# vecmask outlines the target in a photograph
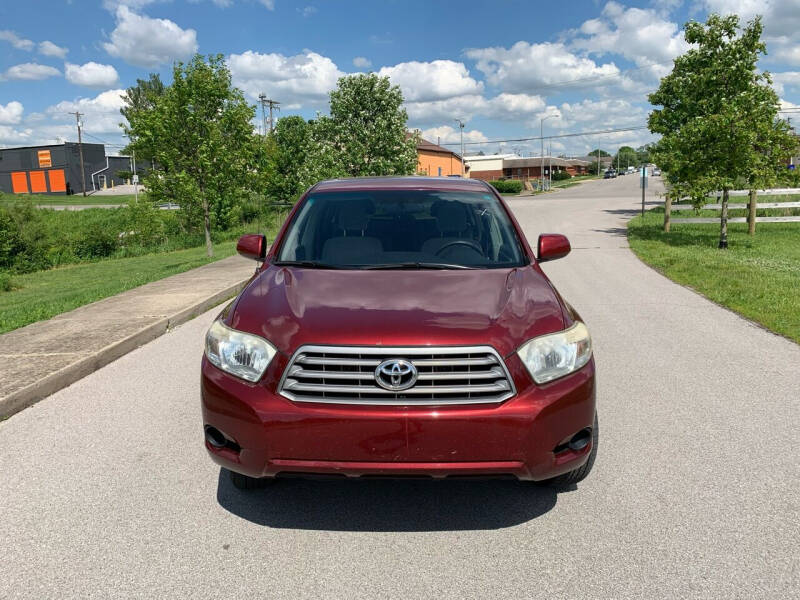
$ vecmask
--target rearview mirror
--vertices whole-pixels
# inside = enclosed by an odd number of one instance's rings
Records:
[[[559,234],[541,234],[538,239],[538,262],[544,262],[561,258],[569,254],[571,247],[569,241],[566,236]]]
[[[267,248],[266,237],[262,234],[247,234],[240,237],[237,243],[236,249],[239,254],[244,257],[259,261],[263,261],[265,257]]]

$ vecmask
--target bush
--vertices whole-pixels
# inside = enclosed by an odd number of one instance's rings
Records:
[[[10,274],[6,272],[0,271],[0,292],[4,292],[11,291],[14,287],[11,278]]]
[[[97,224],[91,224],[83,233],[81,237],[77,239],[74,248],[75,255],[79,258],[85,260],[103,258],[110,256],[115,252],[118,243],[116,234],[103,228]]]
[[[573,177],[566,171],[554,171],[551,176],[552,181],[558,181],[567,180]]]
[[[494,187],[500,194],[514,194],[519,193],[523,190],[523,185],[522,181],[516,180],[497,180],[487,182]]]

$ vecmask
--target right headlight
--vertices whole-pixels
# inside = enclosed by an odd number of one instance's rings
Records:
[[[206,341],[205,354],[209,361],[219,368],[231,374],[254,383],[260,379],[276,352],[275,348],[271,344],[261,337],[229,328],[218,319],[212,325],[206,334]]]
[[[576,321],[570,328],[563,331],[535,338],[527,342],[520,347],[517,353],[536,383],[542,384],[564,376],[581,368],[590,360],[592,352],[591,347],[591,338],[587,328],[581,321]]]

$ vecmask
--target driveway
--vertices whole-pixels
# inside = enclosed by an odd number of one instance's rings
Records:
[[[507,481],[285,481],[270,489],[246,495],[234,490],[204,453],[199,411],[199,360],[204,332],[216,314],[211,311],[0,424],[0,598],[215,597],[335,598],[776,597],[798,593],[800,463],[793,449],[797,441],[800,349],[665,279],[638,261],[627,247],[623,226],[639,205],[636,176],[588,183],[545,196],[509,200],[532,242],[541,231],[561,231],[573,240],[573,254],[545,267],[565,297],[580,311],[593,333],[598,367],[601,440],[595,472],[575,489],[561,492]]]

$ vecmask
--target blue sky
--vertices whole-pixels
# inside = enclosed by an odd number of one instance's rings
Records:
[[[545,135],[645,126],[648,110],[646,95],[670,69],[671,59],[685,49],[681,28],[688,19],[703,20],[709,12],[737,13],[744,19],[763,14],[768,54],[760,66],[774,74],[776,89],[787,108],[800,105],[800,0],[671,0],[628,2],[584,0],[558,3],[523,0],[398,1],[266,0],[75,0],[64,2],[31,1],[0,4],[0,147],[76,140],[73,111],[83,111],[87,140],[122,144],[119,95],[137,79],[156,71],[169,82],[173,61],[189,58],[194,52],[225,54],[235,82],[253,103],[260,91],[283,103],[280,115],[299,114],[309,117],[327,110],[327,94],[342,74],[371,70],[388,76],[404,90],[410,127],[420,129],[429,140],[447,143],[459,140],[455,117],[466,120],[465,140],[482,144],[468,147],[471,151],[539,153],[539,142],[496,143],[491,140],[536,136],[545,116]],[[612,151],[622,144],[638,145],[652,139],[645,129],[611,134],[553,139],[553,151],[577,155],[599,145]]]

